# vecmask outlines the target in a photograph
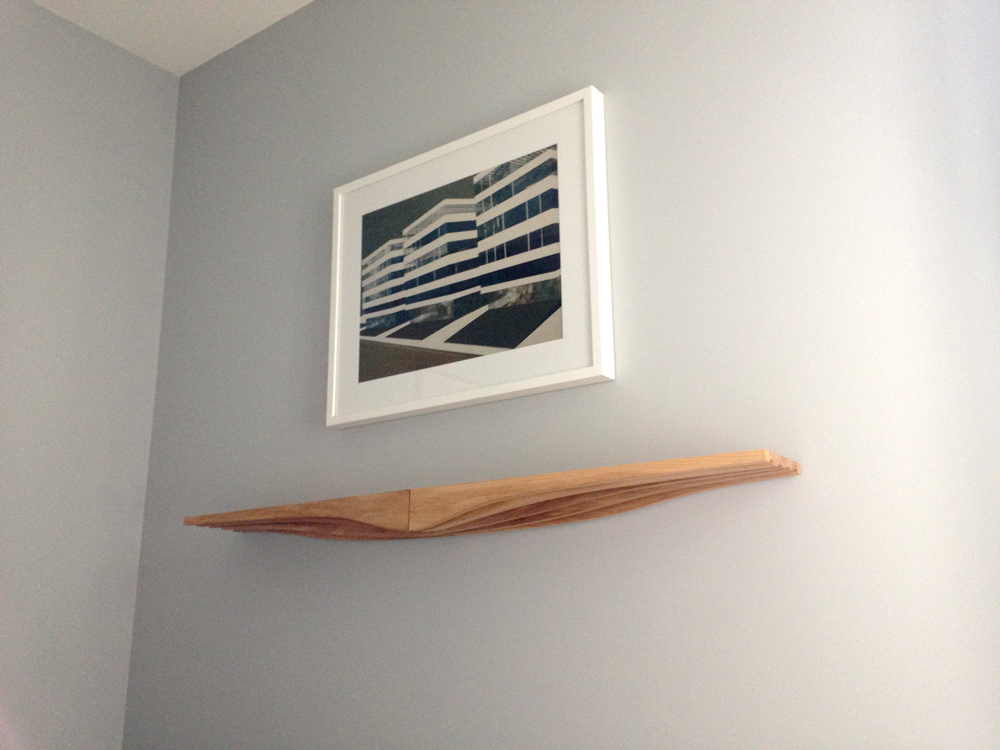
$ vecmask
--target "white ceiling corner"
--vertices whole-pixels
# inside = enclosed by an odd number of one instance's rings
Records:
[[[311,2],[313,0],[34,0],[38,5],[178,76],[187,72],[236,45]]]

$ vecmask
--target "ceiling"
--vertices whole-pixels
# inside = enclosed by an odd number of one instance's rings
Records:
[[[177,75],[182,75],[308,4],[312,0],[34,0],[38,5]]]

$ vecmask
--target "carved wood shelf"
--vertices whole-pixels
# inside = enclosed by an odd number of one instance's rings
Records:
[[[184,524],[249,532],[277,532],[327,539],[373,540],[434,537],[546,526],[612,515],[691,493],[802,473],[798,463],[764,449],[682,459],[677,459],[382,493],[184,518]]]

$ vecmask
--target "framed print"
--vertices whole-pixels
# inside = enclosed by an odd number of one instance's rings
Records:
[[[333,204],[333,249],[327,425],[344,427],[614,379],[603,96],[590,87],[524,114],[336,189]]]

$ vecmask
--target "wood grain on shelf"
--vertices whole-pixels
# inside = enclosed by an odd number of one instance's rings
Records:
[[[408,531],[410,490],[404,490],[343,498],[190,517],[184,520],[184,524],[246,531],[274,531],[326,538],[383,538]]]
[[[422,538],[544,526],[612,515],[690,493],[802,473],[799,464],[764,449],[681,459],[677,459],[383,493],[185,518],[184,524],[242,531],[276,532],[331,539],[369,539]]]

